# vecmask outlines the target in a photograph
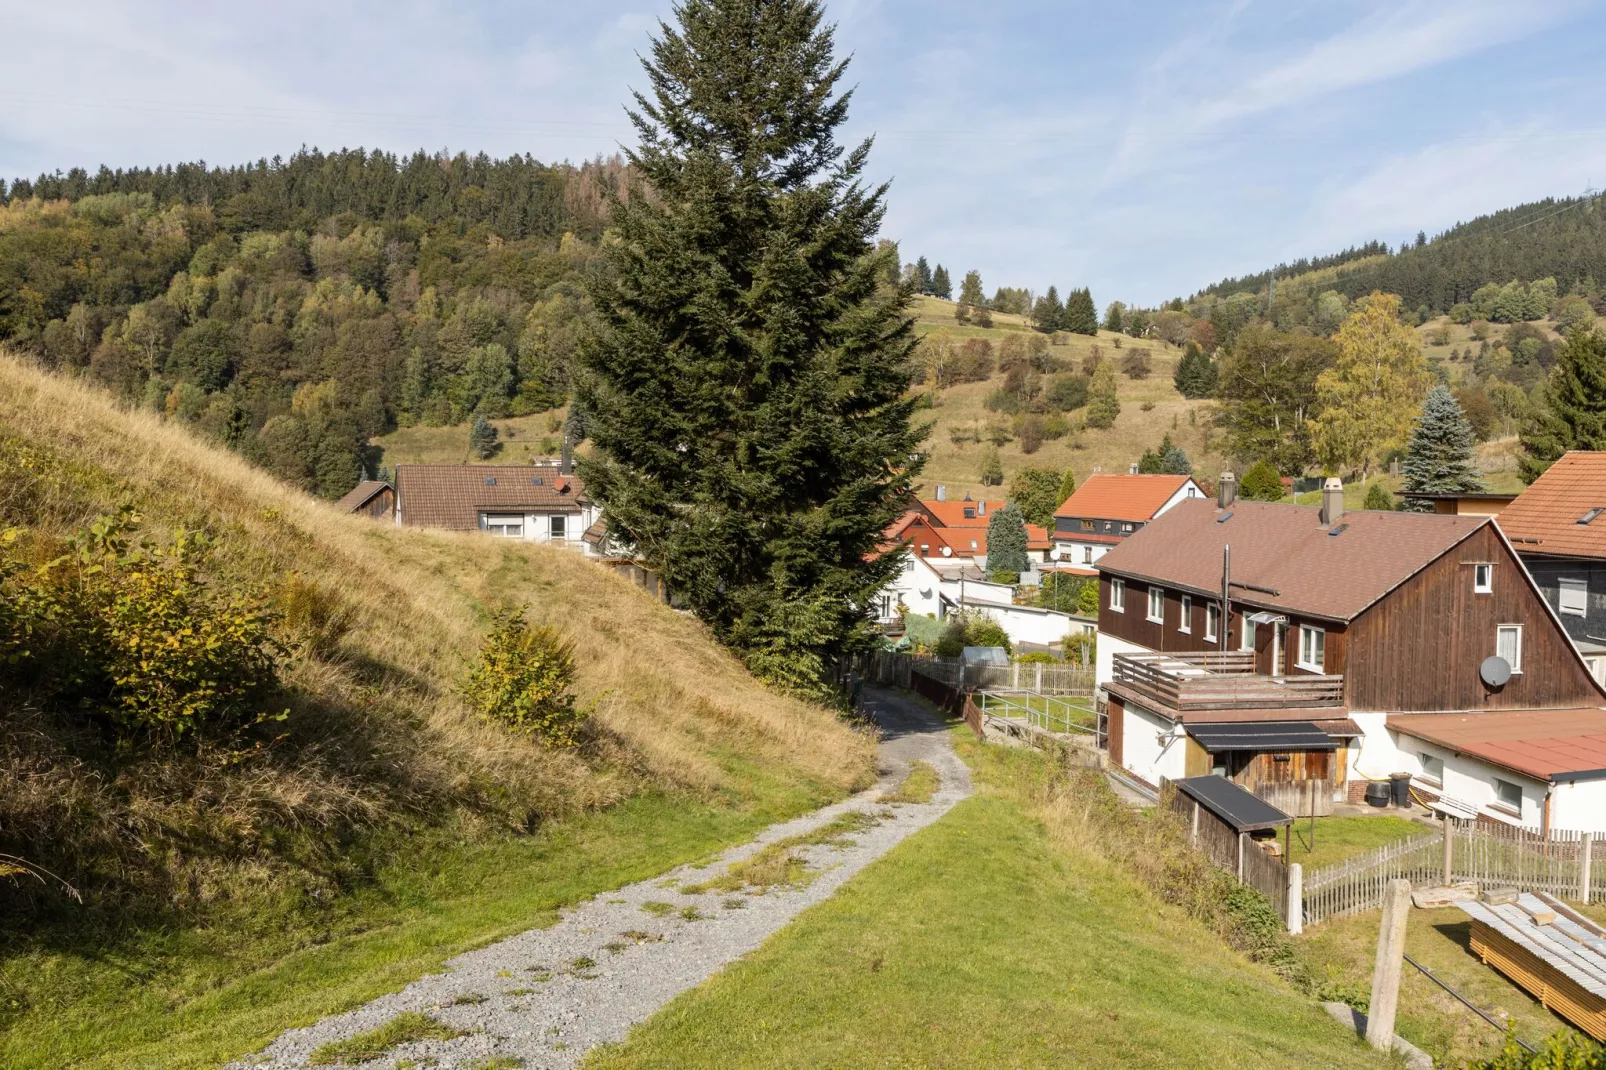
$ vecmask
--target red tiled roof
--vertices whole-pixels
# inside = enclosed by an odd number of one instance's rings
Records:
[[[1606,773],[1606,709],[1590,707],[1573,709],[1390,715],[1386,727],[1543,780],[1565,779],[1570,774]]]
[[[986,527],[994,513],[1005,507],[1006,501],[947,500],[943,501],[921,499],[920,505],[931,514],[939,525],[949,527]],[[967,518],[964,514],[966,508],[977,514]]]
[[[1050,549],[1052,544],[1049,533],[1046,528],[1028,523],[1025,526],[1027,534],[1028,543],[1027,547],[1029,551]]]
[[[1319,523],[1319,508],[1238,500],[1223,523],[1214,498],[1184,500],[1103,555],[1096,564],[1100,570],[1214,595],[1222,584],[1223,545],[1231,545],[1231,577],[1235,584],[1251,584],[1277,592],[1273,594],[1234,587],[1233,596],[1246,602],[1337,620],[1349,620],[1492,519],[1487,517],[1372,511],[1345,512],[1335,536]]]
[[[1606,558],[1606,512],[1588,523],[1578,523],[1591,510],[1606,509],[1606,452],[1572,452],[1564,454],[1518,497],[1499,512],[1498,523],[1520,552]]]
[[[463,530],[478,530],[481,510],[564,512],[578,512],[584,495],[582,482],[561,472],[557,464],[540,465],[397,465],[396,490],[401,522],[407,525]]]
[[[382,481],[372,480],[364,480],[335,503],[344,512],[354,512],[368,504],[379,493],[390,488],[390,484]]]
[[[1188,476],[1148,474],[1094,473],[1055,511],[1055,517],[1074,518],[1094,518],[1140,522],[1150,521],[1167,500],[1192,479]]]

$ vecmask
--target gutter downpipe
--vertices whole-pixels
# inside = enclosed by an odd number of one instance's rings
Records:
[[[1228,636],[1231,629],[1230,622],[1230,544],[1224,544],[1223,549],[1222,608],[1222,619],[1220,623],[1220,632],[1219,641],[1221,652],[1224,656],[1228,649]]]

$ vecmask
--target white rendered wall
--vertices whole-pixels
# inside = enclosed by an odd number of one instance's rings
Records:
[[[1113,677],[1113,660],[1116,654],[1137,654],[1154,652],[1148,648],[1101,631],[1097,634],[1096,649],[1096,670],[1095,681],[1097,686],[1102,687],[1108,684]]]
[[[1128,704],[1124,712],[1122,749],[1124,767],[1150,783],[1158,785],[1162,778],[1181,779],[1185,774],[1185,737],[1174,736],[1175,723]]]
[[[1552,785],[1551,827],[1558,829],[1602,833],[1606,833],[1606,779],[1593,779]]]

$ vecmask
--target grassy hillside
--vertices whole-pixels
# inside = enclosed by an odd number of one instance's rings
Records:
[[[436,426],[418,424],[373,438],[370,443],[378,449],[378,463],[394,468],[396,464],[460,464],[465,463],[528,464],[558,457],[561,452],[564,420],[568,409],[564,408],[533,415],[490,420],[499,435],[497,451],[483,463],[471,453],[468,442],[470,423]]]
[[[839,795],[872,776],[872,747],[825,710],[768,693],[691,620],[578,556],[478,537],[402,530],[344,515],[149,413],[121,409],[99,392],[0,356],[0,529],[18,528],[20,555],[38,564],[61,552],[64,536],[125,503],[144,517],[140,534],[161,541],[183,526],[217,541],[206,579],[218,591],[261,589],[288,614],[282,639],[302,652],[280,666],[283,719],[168,741],[110,738],[94,713],[43,708],[27,694],[0,692],[0,849],[65,878],[84,896],[76,904],[54,883],[0,877],[0,1066],[200,1065],[245,1051],[280,1029],[398,985],[457,949],[535,923],[562,902],[704,853],[773,819]],[[524,604],[532,620],[554,624],[577,648],[579,700],[596,711],[581,747],[554,751],[475,719],[455,692],[495,607]]]

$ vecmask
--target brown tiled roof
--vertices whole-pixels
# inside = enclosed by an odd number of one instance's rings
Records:
[[[387,482],[372,480],[363,480],[356,487],[341,498],[335,505],[344,512],[354,512],[368,504],[376,495],[390,487]]]
[[[944,500],[922,499],[920,504],[943,527],[987,527],[992,515],[1006,505],[1005,501]],[[963,512],[970,508],[976,515],[966,517]]]
[[[1176,475],[1106,473],[1093,473],[1055,512],[1055,517],[1108,519],[1136,522],[1148,522],[1170,497],[1190,481],[1192,477]]]
[[[1369,511],[1345,512],[1332,532],[1319,524],[1319,508],[1238,500],[1224,515],[1212,498],[1184,500],[1103,555],[1096,564],[1100,570],[1214,595],[1221,589],[1224,544],[1231,545],[1232,597],[1247,603],[1337,620],[1349,620],[1483,525],[1492,522],[1488,517]],[[1237,584],[1252,584],[1277,593],[1245,590]]]
[[[1606,774],[1606,709],[1590,707],[1573,709],[1391,715],[1387,718],[1386,727],[1519,772],[1545,780],[1566,779],[1569,774]]]
[[[577,477],[562,474],[557,464],[543,465],[397,465],[396,486],[400,519],[405,525],[476,531],[481,510],[578,512],[584,489]]]
[[[1513,541],[1520,552],[1606,558],[1606,512],[1588,523],[1578,523],[1591,510],[1606,509],[1606,452],[1570,452],[1563,455],[1531,485],[1499,513],[1498,525]]]

